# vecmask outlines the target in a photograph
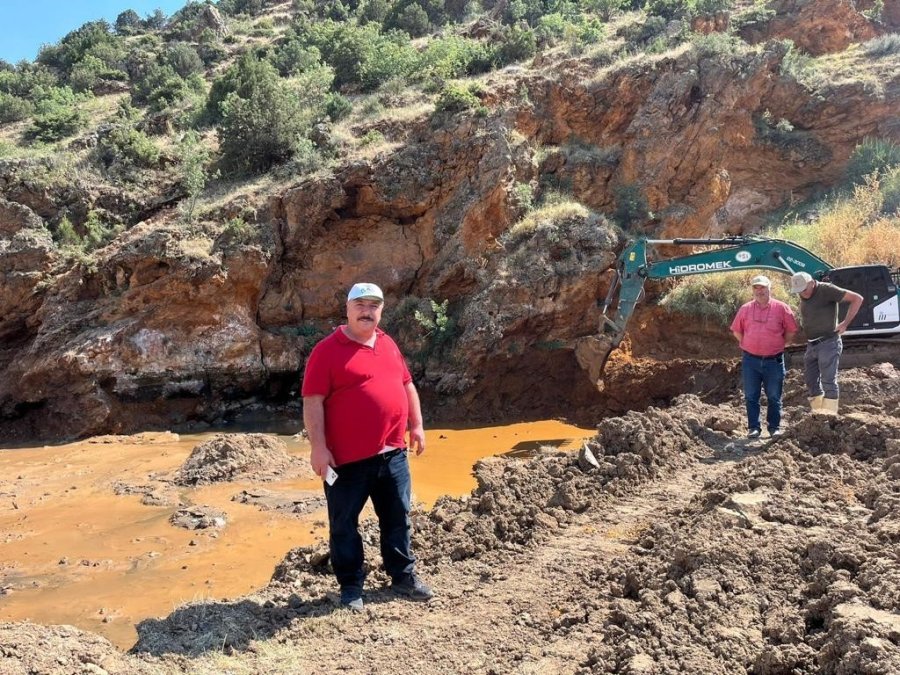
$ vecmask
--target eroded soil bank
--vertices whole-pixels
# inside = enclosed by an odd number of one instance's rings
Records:
[[[10,672],[224,672],[390,672],[398,669],[427,673],[894,673],[900,670],[900,373],[890,365],[843,372],[842,414],[839,418],[813,417],[803,405],[802,383],[794,372],[787,381],[786,436],[748,441],[743,438],[743,407],[738,397],[713,405],[687,394],[668,407],[604,420],[588,447],[594,456],[548,449],[529,459],[493,458],[476,465],[477,487],[468,497],[439,499],[431,510],[415,514],[415,538],[421,571],[436,588],[438,596],[425,606],[394,599],[377,568],[368,578],[365,612],[357,614],[336,609],[335,589],[322,543],[289,551],[263,590],[236,600],[199,602],[179,608],[164,619],[142,621],[132,653],[123,654],[95,636],[69,628],[16,624],[0,627],[0,666]],[[377,567],[377,537],[371,522],[366,527],[367,558]]]

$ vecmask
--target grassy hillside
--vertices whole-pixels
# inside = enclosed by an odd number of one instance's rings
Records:
[[[14,162],[33,185],[59,191],[74,183],[114,187],[145,203],[152,194],[179,204],[184,222],[219,218],[219,207],[235,193],[266,194],[278,185],[356,158],[369,158],[394,146],[387,128],[430,115],[435,126],[454,113],[486,114],[489,109],[480,77],[518,63],[552,64],[571,57],[586,59],[600,72],[626,67],[636,59],[677,50],[689,44],[703,50],[735,51],[753,48],[740,38],[775,14],[767,3],[729,0],[443,0],[221,0],[217,3],[191,1],[169,18],[158,11],[143,18],[126,8],[111,25],[104,21],[87,22],[53,45],[45,45],[34,62],[0,63],[0,159]],[[783,67],[811,88],[855,79],[876,90],[898,60],[900,37],[884,35],[842,54],[814,57],[794,48]],[[134,224],[139,214],[107,209],[55,214],[47,223],[57,243],[86,254]],[[627,227],[652,216],[640,203],[621,197],[619,211],[608,215]],[[773,144],[792,133],[780,120],[762,121]],[[240,233],[244,225],[239,216],[230,224]],[[878,5],[868,10],[877,24]]]

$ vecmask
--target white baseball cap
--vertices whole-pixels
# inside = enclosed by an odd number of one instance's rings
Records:
[[[798,294],[805,289],[809,282],[813,280],[811,275],[806,272],[798,272],[791,277],[790,284],[790,291],[793,293]]]
[[[754,277],[751,281],[751,286],[763,286],[767,288],[771,287],[771,281],[767,276],[763,275],[759,275]]]
[[[383,303],[384,299],[382,290],[376,285],[372,283],[367,283],[357,283],[352,286],[347,297],[347,302],[358,299],[363,299],[376,300]]]

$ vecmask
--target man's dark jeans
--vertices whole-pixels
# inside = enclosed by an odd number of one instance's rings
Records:
[[[360,461],[337,467],[338,477],[333,486],[325,485],[329,521],[331,562],[341,588],[357,588],[361,591],[365,577],[363,544],[358,528],[360,512],[370,497],[380,524],[381,553],[385,570],[395,580],[412,573],[415,560],[410,549],[411,528],[409,519],[411,484],[407,453],[403,448]]]
[[[780,428],[782,409],[782,396],[785,371],[783,354],[773,357],[760,357],[744,352],[742,362],[743,386],[747,412],[748,426],[749,430],[761,430],[760,423],[760,407],[761,389],[765,391],[767,402],[767,430],[772,432]]]

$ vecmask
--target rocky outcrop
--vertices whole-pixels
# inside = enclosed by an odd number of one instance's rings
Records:
[[[866,2],[848,2],[844,0],[778,0],[766,4],[766,9],[775,15],[767,20],[751,22],[741,28],[739,32],[742,38],[754,44],[768,40],[790,39],[799,49],[810,54],[817,55],[842,51],[855,42],[863,42],[885,32],[895,31],[898,25],[873,21],[861,12]],[[889,23],[898,4],[896,0],[888,0],[883,4],[886,9],[882,13]]]
[[[900,140],[896,119],[900,77],[887,56],[876,90],[858,82],[824,83],[815,90],[782,72],[787,45],[773,41],[754,49],[699,42],[659,55],[640,56],[602,67],[590,57],[540,61],[540,68],[500,71],[483,81],[488,116],[435,114],[405,125],[399,149],[297,182],[260,203],[241,201],[223,207],[222,214],[247,213],[253,233],[248,240],[222,231],[221,223],[190,229],[160,213],[134,227],[83,263],[56,264],[61,258],[41,220],[52,222],[74,204],[97,204],[96,195],[51,193],[23,180],[0,181],[7,202],[0,203],[0,270],[3,274],[0,367],[0,427],[9,434],[58,436],[127,431],[196,419],[214,421],[252,401],[295,399],[305,358],[314,343],[342,319],[345,288],[362,278],[378,282],[387,291],[386,323],[410,358],[423,394],[453,416],[536,414],[597,404],[599,395],[581,371],[574,353],[580,339],[595,333],[612,263],[624,239],[637,235],[700,236],[755,232],[766,215],[836,184],[854,147],[867,136]],[[569,194],[582,210],[554,215],[525,229],[513,228],[525,211],[522,195],[545,196],[555,188]],[[413,311],[430,312],[430,300],[446,304],[447,331],[439,336],[425,328]],[[629,197],[646,201],[646,212],[619,229],[611,219]],[[841,2],[829,23],[842,17],[854,40],[866,36]],[[710,356],[711,341],[692,338],[681,357]],[[812,35],[823,19],[793,26]],[[800,12],[812,3],[794,2]]]
[[[220,400],[246,397],[260,389],[268,376],[260,350],[260,332],[254,311],[267,271],[270,257],[260,248],[249,247],[236,252],[212,251],[213,241],[194,239],[177,227],[148,223],[132,229],[116,244],[98,252],[96,269],[77,265],[53,279],[33,320],[38,327],[34,338],[15,353],[0,384],[0,406],[14,433],[63,436],[122,431],[147,426],[167,426],[176,421],[212,414]]]
[[[39,284],[46,279],[55,259],[55,247],[49,232],[44,226],[43,221],[27,206],[0,198],[0,345],[0,364],[4,361],[3,355],[13,353],[13,348],[29,335],[33,316],[40,305]]]

